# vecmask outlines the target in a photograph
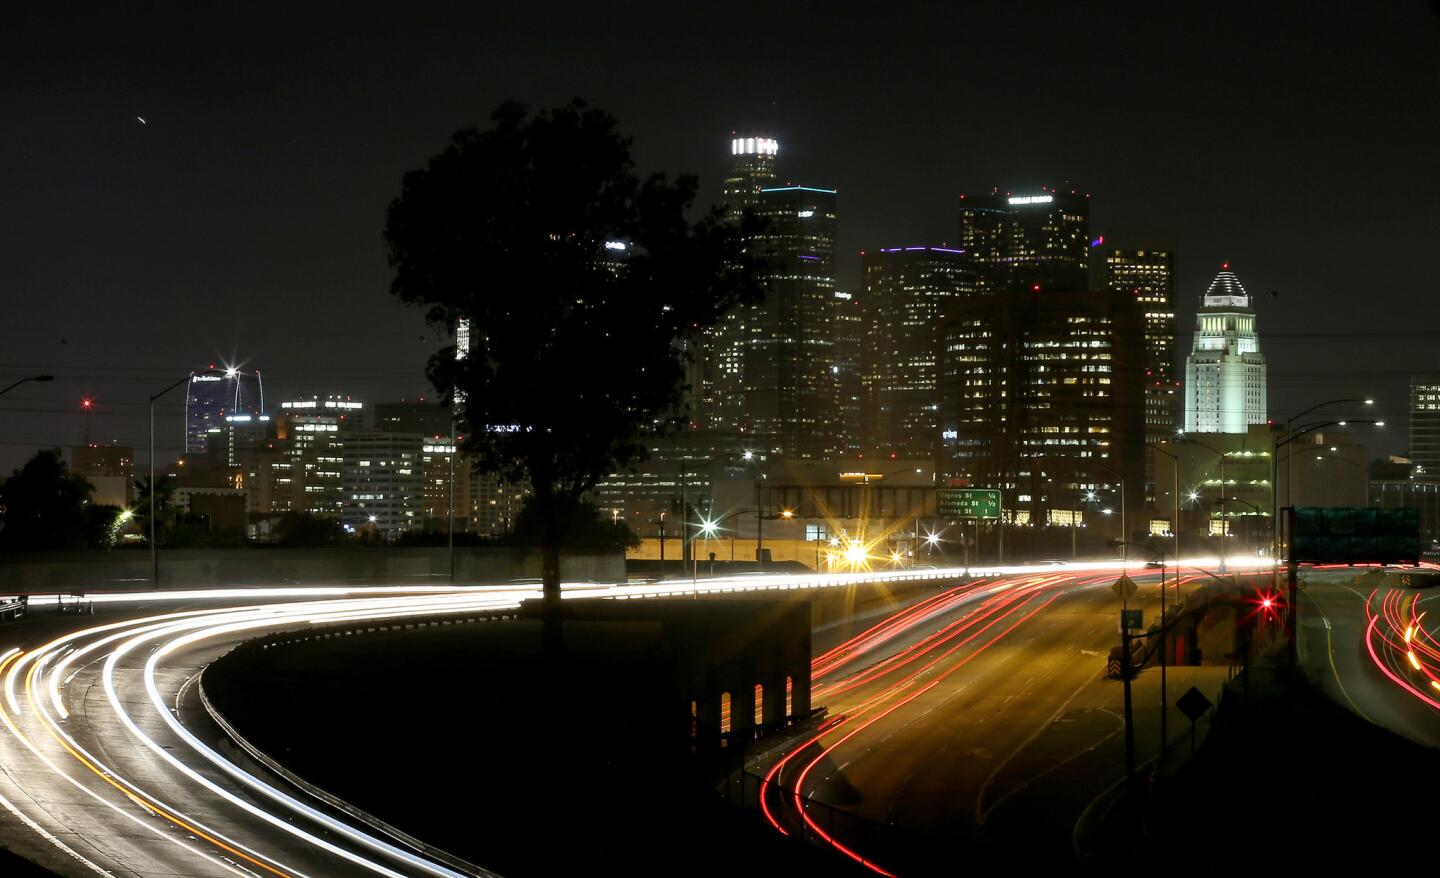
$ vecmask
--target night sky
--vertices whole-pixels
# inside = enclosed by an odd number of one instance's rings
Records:
[[[1092,230],[1117,245],[1174,248],[1183,347],[1200,293],[1225,259],[1259,302],[1262,349],[1269,359],[1271,412],[1280,418],[1328,397],[1376,395],[1390,425],[1372,449],[1403,452],[1406,377],[1414,370],[1438,369],[1434,265],[1440,250],[1437,95],[1440,78],[1440,15],[1419,0],[1360,3],[880,3],[852,16],[836,5],[733,2],[646,7],[633,4],[392,4],[387,12],[357,4],[25,4],[10,10],[0,40],[0,291],[0,379],[53,371],[56,383],[25,386],[0,400],[0,465],[6,472],[40,446],[77,444],[84,430],[79,399],[94,396],[91,438],[145,446],[145,397],[198,366],[229,361],[264,371],[268,401],[294,393],[348,393],[372,403],[427,393],[422,364],[440,340],[390,295],[380,230],[402,174],[442,148],[454,128],[482,124],[505,98],[548,107],[578,95],[618,116],[643,171],[698,172],[707,201],[717,199],[732,129],[775,134],[784,178],[839,188],[841,285],[857,286],[860,249],[955,240],[957,194],[1064,184],[1092,194]],[[181,390],[162,409],[161,458],[179,451]]]

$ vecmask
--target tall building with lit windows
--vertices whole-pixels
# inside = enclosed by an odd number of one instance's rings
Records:
[[[1173,296],[1173,254],[1167,250],[1145,249],[1111,249],[1105,254],[1106,289],[1132,295],[1140,305],[1145,318],[1144,341],[1145,430],[1147,443],[1158,443],[1172,436],[1179,425],[1180,392],[1182,385],[1177,374],[1175,340],[1176,329]],[[1146,485],[1154,483],[1153,456],[1146,454]]]
[[[280,515],[290,511],[337,517],[341,514],[344,499],[342,482],[347,440],[354,431],[363,428],[364,404],[345,396],[284,400],[274,415],[252,420],[234,419],[229,426],[232,443],[236,448],[234,466],[239,470],[239,486],[246,490],[248,511],[255,515]]]
[[[1409,407],[1409,459],[1412,463],[1414,479],[1428,481],[1440,481],[1440,373],[1412,375],[1410,384]]]
[[[693,358],[699,364],[693,373],[691,421],[699,425],[728,430],[740,430],[745,416],[744,373],[750,327],[753,323],[752,306],[740,306],[722,315],[718,323],[706,331]],[[737,223],[746,211],[758,212],[762,190],[776,185],[776,161],[779,149],[777,140],[767,137],[732,135],[730,145],[732,161],[730,171],[723,183],[722,190],[727,219]]]
[[[232,368],[219,371],[213,366],[206,370],[192,372],[186,386],[185,421],[185,454],[190,455],[206,454],[211,439],[224,435],[227,416],[240,415],[258,416],[264,413],[263,383],[259,371],[244,371]]]
[[[735,220],[746,210],[766,221],[766,227],[752,241],[754,252],[770,262],[762,276],[764,295],[760,302],[736,308],[705,335],[698,426],[761,437],[768,450],[788,457],[821,458],[837,454],[841,445],[837,400],[839,394],[834,351],[836,191],[832,189],[800,185],[779,185],[775,167],[779,144],[771,138],[735,137],[731,142],[733,165],[724,187],[728,214]]]
[[[417,433],[403,433],[375,430],[359,430],[348,437],[342,473],[343,504],[341,514],[342,523],[358,532],[371,527],[388,541],[405,533],[423,530],[426,511],[424,452],[426,438]]]
[[[864,382],[866,327],[863,307],[864,295],[838,290],[833,293],[832,328],[834,355],[832,370],[836,378],[838,430],[839,439],[838,454],[843,457],[861,453],[864,447]]]
[[[867,251],[862,254],[863,306],[865,334],[862,387],[863,404],[863,450],[906,459],[934,459],[939,443],[939,344],[942,321],[955,301],[977,295],[977,276],[963,250],[948,247],[912,246]]]
[[[988,296],[955,299],[940,335],[941,473],[950,485],[1001,488],[1004,507],[1017,523],[1055,524],[1054,513],[1065,517],[1091,494],[1101,494],[1117,508],[1120,477],[1124,476],[1129,511],[1138,513],[1143,473],[1143,349],[1132,341],[1143,333],[1143,313],[1132,295],[1109,291],[1015,291]]]
[[[1039,192],[1018,194],[994,192],[988,194],[960,196],[958,246],[966,251],[981,273],[982,286],[1001,291],[1038,285],[1043,289],[1080,290],[1089,287],[1089,196],[1073,190],[1066,192],[1042,187]]]
[[[1256,312],[1246,291],[1225,263],[1204,294],[1198,314],[1193,349],[1186,361],[1183,428],[1186,432],[1207,433],[1245,433],[1250,425],[1267,423],[1266,360],[1260,351],[1256,325]]]

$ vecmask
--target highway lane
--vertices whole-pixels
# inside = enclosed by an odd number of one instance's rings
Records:
[[[206,663],[245,638],[276,631],[301,631],[342,620],[360,624],[414,624],[442,616],[511,609],[539,593],[532,585],[458,588],[295,588],[235,589],[92,596],[102,615],[27,622],[0,630],[0,823],[10,829],[6,843],[62,875],[206,876],[457,875],[485,873],[420,846],[411,845],[299,794],[217,742],[218,732],[196,707],[193,680]],[[701,593],[747,593],[901,580],[957,580],[967,571],[952,569],[729,577],[698,581],[615,585],[567,584],[566,599],[633,599]],[[1055,578],[1056,571],[1019,567],[971,572],[977,577]],[[1114,578],[1114,565],[1099,564],[1093,575]],[[853,663],[840,662],[837,679],[854,673]],[[893,649],[915,632],[886,640]],[[1097,674],[1104,657],[1093,658]],[[1046,595],[1021,595],[1028,602]]]
[[[1123,777],[1122,685],[1104,677],[1106,655],[1117,640],[1119,602],[1108,589],[1116,576],[1062,572],[982,584],[959,594],[946,612],[931,617],[911,607],[896,617],[916,619],[885,643],[870,644],[862,634],[852,648],[866,652],[837,673],[821,655],[814,697],[836,717],[822,733],[800,741],[784,754],[751,766],[771,781],[766,788],[767,817],[778,830],[830,842],[880,874],[923,874],[932,870],[942,849],[975,863],[985,840],[1023,853],[1015,862],[1057,862],[1073,857],[1072,828],[1085,806]],[[1152,668],[1135,681],[1137,753],[1142,762],[1159,752],[1159,673]],[[1170,702],[1193,684],[1216,690],[1228,671],[1225,667],[1171,668],[1168,677]],[[1156,577],[1131,573],[1143,586],[1131,605],[1153,616],[1159,606]],[[1168,718],[1172,745],[1185,737],[1189,725],[1172,706]]]
[[[216,729],[195,707],[193,679],[204,665],[242,639],[273,631],[298,630],[341,620],[395,624],[463,613],[513,609],[539,592],[529,585],[464,588],[295,588],[231,589],[91,596],[102,615],[25,622],[0,631],[0,823],[8,829],[6,844],[64,875],[425,875],[483,874],[483,870],[458,867],[437,853],[413,848],[295,794],[247,760],[215,747]],[[566,599],[631,598],[843,586],[883,579],[944,579],[964,572],[927,570],[751,577],[625,585],[567,584]]]
[[[204,757],[205,743],[189,739],[170,709],[200,667],[253,631],[308,625],[310,620],[374,609],[374,601],[337,601],[143,617],[135,621],[103,624],[79,637],[63,637],[25,653],[12,652],[0,667],[5,686],[0,717],[10,735],[3,753],[6,799],[49,835],[67,874],[323,876],[341,874],[416,875],[462,875],[466,872],[435,863],[302,803],[275,801],[263,791],[266,779],[218,765]],[[456,612],[457,601],[438,603],[432,597],[425,606],[409,600],[410,611]],[[199,632],[213,635],[203,648],[191,648],[180,639]],[[64,696],[52,698],[51,685],[63,685]],[[489,606],[494,599],[480,599],[469,605]]]
[[[1392,588],[1363,578],[1368,568],[1304,569],[1305,583],[1300,593],[1299,644],[1301,665],[1331,699],[1367,720],[1425,746],[1440,747],[1440,715],[1436,715],[1440,696],[1423,671],[1409,664],[1403,633],[1417,615],[1422,621],[1413,628],[1417,658],[1435,674],[1435,626],[1440,623],[1440,612],[1431,612],[1440,600],[1440,594],[1430,590]]]

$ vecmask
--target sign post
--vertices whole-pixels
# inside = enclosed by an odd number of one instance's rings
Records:
[[[1004,524],[1001,520],[1001,493],[999,489],[957,488],[944,488],[936,490],[936,511],[940,517],[953,520],[974,519],[977,525],[982,520],[996,521],[998,536],[997,563],[1003,563],[1003,530]]]
[[[940,517],[952,519],[974,518],[988,520],[998,520],[1000,516],[1000,491],[996,489],[950,488],[936,490],[937,511]]]

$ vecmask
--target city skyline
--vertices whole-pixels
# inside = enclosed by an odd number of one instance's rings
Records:
[[[265,14],[242,20],[200,10],[177,16],[93,9],[84,21],[51,11],[31,11],[22,25],[32,36],[8,88],[21,136],[0,147],[17,180],[3,239],[19,309],[3,330],[5,374],[51,371],[55,384],[20,388],[0,406],[0,468],[8,472],[33,448],[80,439],[79,398],[95,399],[94,438],[137,442],[148,394],[221,355],[265,372],[272,394],[354,392],[382,400],[424,394],[423,358],[443,342],[387,296],[379,225],[402,172],[507,96],[542,105],[571,97],[570,73],[529,75],[523,59],[541,37],[566,48],[582,67],[603,62],[615,74],[585,96],[619,116],[643,166],[697,171],[706,202],[719,202],[729,131],[766,130],[779,140],[792,175],[834,184],[844,205],[835,251],[838,289],[859,288],[861,249],[952,241],[958,194],[995,187],[1076,186],[1093,196],[1092,231],[1118,247],[1161,246],[1175,253],[1176,345],[1187,349],[1194,301],[1219,262],[1236,264],[1260,302],[1277,417],[1330,396],[1375,396],[1397,425],[1375,447],[1400,453],[1408,375],[1434,369],[1415,340],[1434,336],[1398,316],[1422,307],[1429,282],[1417,260],[1366,260],[1361,254],[1433,250],[1438,195],[1412,155],[1394,156],[1390,144],[1422,140],[1424,121],[1403,110],[1404,83],[1433,79],[1435,17],[1421,5],[1312,9],[1304,20],[1261,9],[1236,28],[1222,9],[1139,17],[1122,9],[1083,12],[1060,5],[1039,12],[1090,34],[1079,82],[1093,98],[1073,105],[1041,86],[1042,59],[1076,61],[1076,49],[1008,10],[976,9],[964,28],[1000,36],[975,45],[961,80],[940,48],[960,25],[904,15],[896,26],[918,48],[891,70],[864,61],[862,24],[842,19],[822,26],[815,36],[859,61],[824,81],[760,62],[790,58],[783,36],[758,36],[749,66],[693,59],[675,83],[658,86],[634,48],[637,40],[678,45],[706,16],[688,11],[647,37],[586,14],[561,28],[522,12],[492,28],[464,15],[404,14],[383,26],[352,21],[335,33],[327,16],[301,10],[280,37]],[[1314,122],[1270,119],[1266,96],[1295,87],[1312,115],[1354,119],[1290,162],[1283,120],[1309,131]],[[1341,334],[1325,324],[1357,291],[1385,305],[1348,316],[1347,345],[1359,362],[1341,370],[1327,354]],[[1352,224],[1331,192],[1394,192],[1379,223]],[[892,86],[944,77],[966,98],[948,115]],[[1321,64],[1313,54],[1328,36],[1368,33],[1347,64]],[[334,53],[370,53],[384,62],[358,91]],[[1149,107],[1147,126],[1128,139],[1103,138],[1123,111]],[[1214,71],[1198,45],[1225,45],[1227,64]],[[244,37],[218,50],[204,35],[224,29]],[[884,125],[841,111],[857,104],[876,108]],[[1158,49],[1183,30],[1189,37],[1174,58]],[[1302,86],[1281,73],[1299,65],[1317,72]],[[1158,76],[1131,77],[1131,65],[1162,65]],[[84,260],[60,256],[77,239],[87,243]],[[776,35],[799,14],[773,10]],[[322,330],[334,347],[295,343]],[[191,108],[210,100],[220,112],[198,115]],[[159,414],[163,425],[178,406],[167,398]]]

